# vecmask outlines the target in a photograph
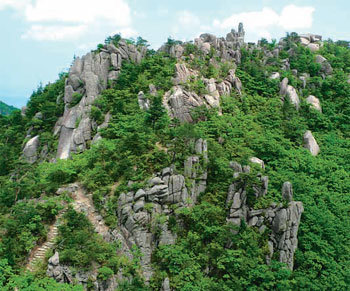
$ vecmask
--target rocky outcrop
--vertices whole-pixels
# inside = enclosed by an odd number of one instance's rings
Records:
[[[70,266],[60,263],[59,252],[56,251],[54,255],[49,259],[48,264],[47,275],[52,278],[61,283],[75,284],[77,283],[83,286],[85,290],[93,290],[100,291],[98,290],[109,291],[114,291],[118,286],[117,282],[118,278],[114,276],[104,281],[97,279],[98,272],[95,270],[86,271],[84,270],[78,270],[73,272],[70,267]],[[90,285],[89,288],[91,288],[91,282],[93,285],[93,289],[88,289],[88,284]]]
[[[196,93],[187,91],[180,86],[175,86],[163,96],[163,105],[167,110],[170,117],[179,119],[182,122],[192,122],[193,120],[191,114],[191,112],[194,108],[205,105],[205,100],[198,96]]]
[[[250,173],[250,166],[242,166],[234,161],[230,165],[234,170],[234,180],[229,189],[226,204],[229,208],[229,212],[226,220],[239,228],[243,221],[251,227],[257,227],[260,233],[264,233],[267,229],[269,234],[268,243],[269,253],[266,259],[268,264],[276,253],[279,261],[287,264],[290,269],[293,269],[294,254],[298,244],[297,235],[298,229],[300,222],[301,215],[303,211],[303,206],[301,202],[292,201],[293,197],[292,187],[290,182],[284,182],[282,189],[282,197],[288,202],[287,206],[274,203],[269,207],[265,209],[254,209],[249,202],[251,192],[257,199],[267,194],[268,178],[260,173],[257,178],[251,190],[246,183],[240,179],[242,173]]]
[[[226,38],[223,37],[219,38],[214,35],[207,33],[200,35],[200,37],[194,40],[194,44],[203,55],[208,55],[214,48],[214,54],[223,60],[232,61],[239,63],[241,62],[241,55],[240,48],[245,45],[244,41],[245,33],[242,22],[238,27],[238,31],[232,29],[226,36]],[[162,46],[159,50],[168,54],[173,57],[180,59],[182,58],[185,51],[186,46],[188,43],[177,42],[172,45],[166,44]]]
[[[185,81],[193,80],[199,76],[197,72],[188,69],[185,64],[177,64],[175,77],[173,81],[175,86],[163,96],[163,104],[171,118],[176,118],[181,122],[192,122],[191,111],[197,107],[201,106],[205,106],[208,108],[218,108],[220,113],[220,97],[224,95],[229,95],[234,88],[240,95],[242,90],[242,84],[239,78],[235,74],[235,70],[233,69],[229,70],[228,76],[222,82],[217,82],[214,78],[208,79],[202,77],[201,79],[205,85],[206,89],[206,93],[201,95],[186,89]]]
[[[38,157],[38,151],[40,144],[39,136],[37,135],[29,140],[25,145],[23,149],[23,156],[26,160],[27,162],[32,164],[33,163],[37,161]]]
[[[189,157],[185,162],[185,171],[184,175],[176,173],[173,167],[165,168],[150,179],[145,187],[136,191],[121,194],[118,201],[118,216],[121,230],[129,245],[136,245],[142,253],[141,264],[145,280],[148,281],[153,273],[151,265],[151,257],[154,250],[158,245],[175,243],[176,238],[176,234],[172,233],[168,226],[169,217],[175,214],[173,209],[192,206],[197,200],[198,195],[205,191],[207,175],[205,167],[207,156],[207,144],[205,140],[200,139],[195,142],[195,155]],[[188,179],[188,183],[184,182]]]
[[[140,62],[146,51],[145,47],[138,48],[121,40],[118,44],[118,49],[112,44],[105,45],[101,51],[89,53],[81,58],[76,58],[70,70],[65,86],[65,92],[64,97],[65,107],[64,116],[55,124],[54,133],[59,135],[59,141],[57,155],[57,159],[67,159],[72,152],[77,152],[84,151],[87,147],[88,143],[93,139],[92,132],[97,126],[96,122],[90,117],[91,106],[97,97],[103,90],[107,88],[108,84],[117,80],[123,61],[127,61]]]
[[[292,86],[287,84],[289,83],[288,78],[285,77],[281,82],[280,85],[280,94],[282,97],[283,102],[284,100],[284,98],[288,98],[289,102],[293,105],[294,105],[297,110],[299,110],[300,104],[299,96],[298,95],[295,88]]]
[[[311,155],[316,156],[317,156],[320,151],[320,149],[315,138],[313,136],[310,130],[306,131],[303,137],[304,145],[304,147],[310,151]]]
[[[312,107],[316,110],[320,112],[322,112],[322,110],[320,102],[318,98],[312,95],[310,95],[306,98],[306,102]]]
[[[313,34],[302,34],[298,37],[300,37],[300,41],[302,45],[308,48],[313,52],[315,52],[319,50],[322,43],[322,36]]]
[[[325,75],[329,75],[333,73],[333,69],[330,64],[326,58],[320,55],[316,55],[316,63],[317,63],[321,65],[321,72],[325,74]]]
[[[146,111],[150,108],[150,102],[149,100],[141,90],[138,94],[138,103],[141,110]]]

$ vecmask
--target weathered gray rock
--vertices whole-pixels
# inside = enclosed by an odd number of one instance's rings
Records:
[[[172,45],[169,51],[170,56],[177,58],[181,58],[182,54],[183,56],[184,49],[181,44],[177,44],[173,46]]]
[[[320,64],[321,66],[321,70],[324,74],[329,75],[333,73],[333,69],[326,58],[320,55],[316,55],[316,63]]]
[[[312,106],[312,107],[320,112],[322,112],[322,110],[320,102],[318,98],[312,95],[310,95],[306,98],[306,102]]]
[[[310,152],[313,156],[317,156],[320,151],[320,149],[315,138],[313,136],[310,130],[306,131],[303,137],[304,143],[304,147],[310,151]]]
[[[70,267],[59,262],[59,253],[56,251],[54,255],[49,259],[48,264],[47,273],[46,271],[47,276],[52,278],[61,283],[75,284],[77,283],[83,286],[87,291],[89,282],[93,281],[93,288],[88,290],[101,291],[111,291],[115,290],[118,286],[116,278],[117,279],[115,275],[105,281],[102,281],[97,278],[97,270],[86,271],[80,270],[73,272]]]
[[[205,101],[194,92],[189,92],[183,89],[179,86],[175,86],[172,90],[168,91],[163,98],[163,104],[171,118],[176,118],[183,122],[192,122],[191,111],[195,108],[200,106],[205,105]]]
[[[29,140],[26,144],[23,149],[23,155],[27,162],[32,164],[33,163],[37,161],[38,157],[38,150],[40,143],[39,136],[37,135]]]
[[[256,157],[251,157],[250,160],[251,164],[252,163],[258,164],[261,168],[261,169],[265,169],[265,166],[264,161]]]
[[[230,165],[235,171],[234,175],[235,181],[229,187],[226,204],[230,208],[227,217],[227,221],[240,228],[242,220],[251,227],[257,227],[260,233],[264,233],[269,228],[269,238],[268,240],[269,254],[266,258],[267,262],[270,262],[275,251],[280,253],[279,258],[280,262],[286,263],[289,268],[293,269],[294,254],[298,244],[297,235],[298,229],[300,222],[301,215],[303,211],[303,206],[301,202],[296,202],[292,201],[292,185],[288,182],[284,183],[282,189],[282,196],[289,202],[288,206],[284,207],[280,204],[273,203],[266,209],[253,209],[247,203],[246,185],[238,180],[241,173],[249,171],[249,168],[243,167],[239,164],[231,161]],[[258,198],[262,195],[258,194],[267,191],[267,184],[262,183],[253,188]],[[263,180],[260,176],[256,178]],[[239,232],[236,229],[234,233]],[[268,180],[266,176],[266,181]]]
[[[173,80],[174,84],[176,85],[180,84],[185,83],[192,78],[194,78],[198,76],[198,73],[192,70],[187,68],[186,64],[182,63],[177,63],[175,66],[175,77]]]
[[[310,43],[310,41],[308,37],[300,37],[301,44],[305,46],[309,45]]]
[[[288,78],[285,77],[281,82],[280,85],[280,94],[284,101],[284,98],[288,98],[288,99],[292,105],[294,105],[297,110],[299,110],[300,104],[299,96],[298,95],[295,88],[293,86],[289,85],[288,84]]]
[[[271,74],[269,78],[272,79],[280,79],[280,73],[279,72],[275,72]]]
[[[148,98],[147,99],[145,95],[141,90],[138,94],[138,103],[141,110],[146,111],[150,108],[150,102]]]
[[[287,98],[289,98],[289,101],[294,105],[297,110],[299,110],[300,105],[300,101],[297,93],[295,88],[290,85],[288,85],[286,95]]]
[[[90,118],[90,114],[91,106],[100,93],[107,87],[109,81],[115,82],[118,78],[119,73],[123,60],[139,63],[146,52],[145,48],[136,49],[136,47],[121,40],[117,49],[112,43],[107,45],[99,52],[92,52],[87,54],[81,58],[76,58],[70,69],[68,77],[66,81],[64,98],[65,108],[64,114],[60,122],[55,125],[54,133],[60,135],[57,153],[57,159],[67,159],[72,152],[77,152],[84,151],[92,139],[95,142],[100,139],[100,135],[96,135],[92,137],[91,132],[95,129],[96,125],[95,121]],[[74,94],[81,94],[82,97],[79,103],[72,108],[71,104]]]
[[[320,49],[320,45],[316,43],[311,43],[307,45],[307,49],[308,48],[313,52],[315,52],[319,50]]]
[[[207,144],[205,140],[199,138],[194,145],[194,151],[197,155],[188,157],[196,161],[186,166],[185,175],[175,174],[171,166],[166,168],[148,181],[147,186],[135,192],[123,193],[119,196],[118,205],[118,216],[119,226],[127,239],[127,245],[131,246],[134,245],[138,246],[142,254],[141,265],[144,278],[148,282],[153,273],[151,262],[152,254],[157,245],[174,244],[176,240],[176,235],[169,230],[168,225],[169,216],[175,208],[192,206],[195,203],[197,196],[205,190],[207,174],[205,169],[200,169],[200,159],[207,160]],[[185,176],[189,184],[186,187]]]
[[[287,92],[288,82],[289,82],[288,78],[285,77],[285,79],[284,77],[280,84],[280,95],[284,96]]]
[[[161,291],[171,291],[170,286],[169,278],[167,277],[166,277],[163,282]]]
[[[21,109],[21,116],[25,117],[24,116],[26,115],[27,107],[26,106],[22,106]]]
[[[289,202],[291,202],[293,199],[293,195],[292,184],[289,182],[285,182],[282,187],[282,195],[283,199],[284,199]]]

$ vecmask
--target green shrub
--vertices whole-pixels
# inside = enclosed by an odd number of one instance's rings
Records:
[[[75,94],[74,92],[72,96],[72,100],[69,104],[70,109],[71,108],[77,105],[81,100],[83,96],[81,93],[79,93],[75,92]]]

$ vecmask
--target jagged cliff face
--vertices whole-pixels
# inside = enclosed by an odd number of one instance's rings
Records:
[[[99,52],[91,52],[81,58],[76,58],[70,70],[66,82],[64,98],[65,108],[64,114],[58,121],[54,129],[55,135],[59,135],[59,142],[57,152],[57,159],[66,159],[73,153],[84,151],[92,140],[99,138],[91,134],[99,128],[90,116],[91,106],[100,93],[108,87],[109,83],[114,82],[117,80],[123,61],[130,61],[139,63],[146,53],[146,47],[139,49],[133,45],[120,41],[117,48],[112,44],[108,44]],[[72,104],[75,98],[79,98],[80,95],[81,99],[76,105]]]
[[[66,82],[64,98],[65,108],[64,114],[55,125],[54,134],[59,136],[59,142],[57,152],[57,159],[66,159],[73,153],[84,151],[90,142],[100,139],[99,133],[93,136],[92,133],[99,129],[96,123],[90,116],[91,106],[100,93],[107,88],[110,83],[117,81],[123,61],[139,63],[146,53],[146,47],[139,47],[120,41],[117,48],[112,44],[108,44],[99,52],[91,52],[81,58],[76,58],[70,70]],[[183,59],[185,44],[172,46],[163,46],[159,51],[165,51],[179,60],[176,66],[176,74],[174,78],[174,87],[164,95],[163,103],[172,118],[176,118],[183,122],[192,122],[191,112],[195,108],[201,106],[220,108],[220,96],[230,94],[231,90],[237,90],[240,94],[242,88],[241,81],[235,75],[234,69],[230,70],[228,76],[222,81],[211,79],[201,78],[205,84],[208,94],[200,95],[185,89],[183,85],[192,78],[196,78],[200,73],[188,68]],[[239,63],[241,58],[240,49],[244,44],[244,31],[241,24],[237,33],[234,29],[225,38],[218,38],[210,34],[204,34],[195,40],[195,45],[205,55],[209,54],[211,50],[215,50],[215,55],[223,60]],[[75,105],[75,99],[81,96],[81,100]],[[110,118],[106,117],[106,125]]]
[[[234,175],[235,181],[229,188],[226,204],[229,208],[229,213],[226,220],[239,227],[243,221],[248,225],[252,227],[257,227],[260,233],[264,233],[268,228],[269,232],[269,238],[268,243],[269,253],[266,258],[268,264],[276,253],[279,261],[287,264],[290,269],[293,270],[294,260],[294,255],[298,242],[297,235],[302,213],[304,210],[302,203],[293,201],[293,192],[291,182],[284,182],[282,189],[282,196],[287,204],[285,205],[274,203],[266,209],[255,209],[247,203],[248,188],[246,184],[240,180],[241,173],[250,173],[250,166],[243,166],[235,162],[230,165],[235,171]],[[268,177],[260,174],[257,176],[258,182],[253,188],[253,194],[257,198],[261,198],[267,194],[268,184]],[[255,160],[261,161],[255,157]]]

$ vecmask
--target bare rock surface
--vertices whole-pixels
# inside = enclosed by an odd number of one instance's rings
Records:
[[[301,215],[304,209],[301,202],[292,201],[293,197],[292,186],[288,181],[284,183],[282,189],[282,196],[288,203],[287,207],[280,204],[273,204],[269,207],[265,209],[255,209],[249,204],[247,194],[248,190],[246,186],[239,181],[240,174],[249,172],[250,169],[232,161],[231,166],[235,171],[234,175],[235,181],[229,188],[226,204],[229,208],[229,212],[226,220],[239,228],[243,221],[252,227],[257,227],[260,232],[265,232],[267,228],[270,230],[268,242],[269,248],[269,254],[266,258],[268,264],[275,252],[279,252],[279,261],[287,264],[290,269],[293,269],[294,261],[294,254],[298,243],[297,236]],[[260,197],[266,194],[267,190],[267,180],[261,175],[256,178],[261,181],[261,184],[253,188],[256,197]]]
[[[27,162],[32,164],[33,163],[37,161],[38,157],[38,151],[40,143],[39,136],[37,135],[29,140],[26,144],[23,149],[23,155]]]
[[[66,159],[70,157],[71,153],[80,152],[86,149],[88,144],[93,138],[91,135],[94,124],[90,117],[91,106],[100,93],[107,88],[109,82],[114,82],[117,80],[121,67],[123,61],[131,61],[139,63],[146,53],[146,48],[142,47],[138,49],[133,45],[127,43],[123,40],[121,40],[117,49],[113,44],[105,45],[104,49],[98,52],[91,52],[80,58],[76,58],[70,69],[68,77],[66,81],[64,101],[65,101],[65,109],[64,114],[60,121],[55,125],[54,132],[59,135],[59,141],[57,155],[57,159]],[[80,97],[78,104],[73,103],[74,99]]]
[[[319,111],[320,112],[322,112],[321,104],[319,99],[316,97],[312,95],[310,95],[306,98],[306,102],[310,105],[315,109]]]
[[[304,147],[310,151],[311,155],[316,156],[317,156],[320,151],[319,145],[318,144],[316,140],[312,134],[313,133],[309,130],[307,131],[306,131],[303,137],[304,143]]]

